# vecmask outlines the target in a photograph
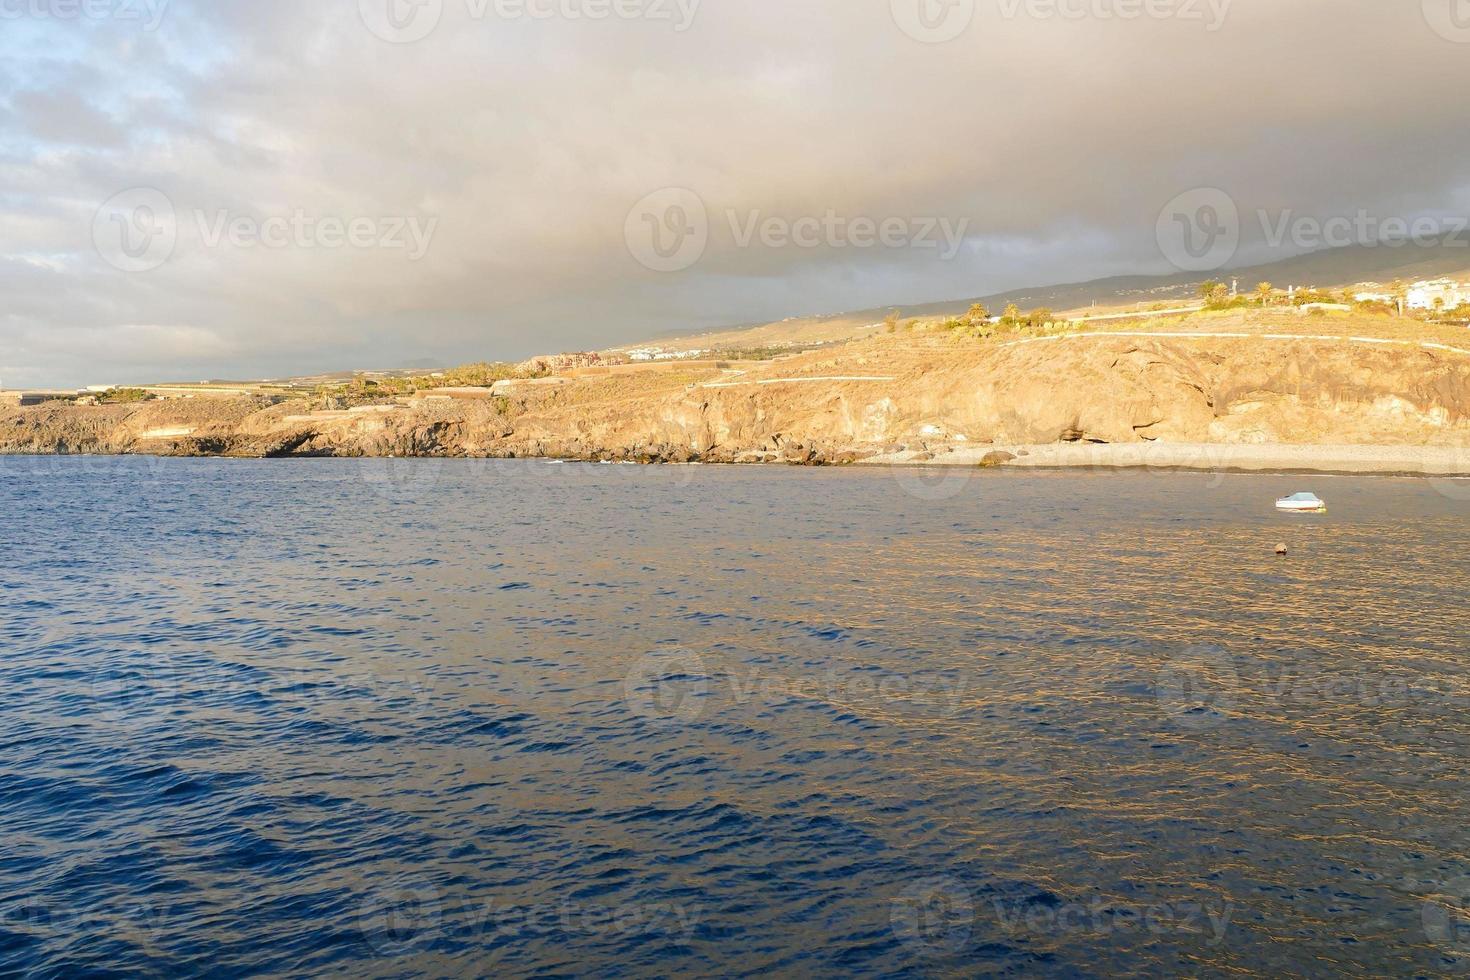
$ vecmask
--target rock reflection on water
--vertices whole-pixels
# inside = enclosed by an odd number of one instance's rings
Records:
[[[1447,972],[1470,957],[1470,841],[1463,822],[1470,721],[1461,591],[1470,540],[1465,503],[1423,481],[1316,479],[1331,516],[1283,519],[1270,505],[1301,478],[1124,474],[948,474],[945,494],[914,493],[914,475],[866,471],[610,467],[455,461],[180,461],[0,459],[5,692],[0,793],[0,970],[288,973],[788,973]]]

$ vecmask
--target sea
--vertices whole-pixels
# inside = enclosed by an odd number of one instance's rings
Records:
[[[542,461],[151,459],[67,456],[0,458],[0,976],[780,976],[1445,975],[1470,969],[1470,612],[1470,481],[1281,475],[553,464]],[[1325,498],[1327,514],[1279,515],[1274,500],[1305,489]]]

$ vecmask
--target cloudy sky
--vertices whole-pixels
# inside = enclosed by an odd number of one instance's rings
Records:
[[[1369,223],[1468,213],[1470,5],[1463,0],[215,0],[0,0],[0,383],[7,387],[213,377],[268,377],[319,370],[518,358],[542,351],[606,346],[668,331],[979,294],[1020,286],[1260,257],[1267,237],[1257,216],[1367,216]],[[1191,222],[1191,250],[1167,241],[1177,212]],[[1293,231],[1281,248],[1312,246]]]

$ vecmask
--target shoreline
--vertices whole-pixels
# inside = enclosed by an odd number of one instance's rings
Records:
[[[909,450],[858,458],[831,459],[819,455],[804,461],[793,460],[620,458],[612,452],[607,459],[548,455],[489,456],[420,455],[350,456],[312,455],[263,456],[228,454],[116,453],[28,453],[0,452],[0,459],[128,458],[189,459],[294,459],[427,460],[512,459],[547,462],[666,466],[701,465],[902,468],[981,468],[999,471],[1154,471],[1404,477],[1470,480],[1470,448],[1423,446],[1173,443],[1118,444],[990,444],[949,448],[937,453]]]
[[[1448,478],[1470,477],[1470,447],[1339,445],[1174,443],[1148,442],[1125,444],[992,445],[958,448],[923,459],[926,453],[905,451],[868,458],[861,465],[890,465],[990,467],[1000,470],[1149,470],[1254,473],[1293,473],[1331,475],[1373,475]],[[986,462],[994,454],[1009,454],[1013,459]]]

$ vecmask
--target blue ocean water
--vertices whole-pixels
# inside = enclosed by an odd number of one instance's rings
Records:
[[[0,458],[0,684],[0,975],[799,975],[1432,974],[1463,971],[1470,960],[1470,836],[1465,823],[1470,725],[1464,588],[1470,556],[1470,484],[1413,480],[1157,474],[1064,474],[564,465],[510,461],[294,461]],[[1271,501],[1304,488],[1328,499],[1329,515],[1281,517]]]

